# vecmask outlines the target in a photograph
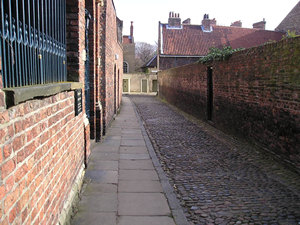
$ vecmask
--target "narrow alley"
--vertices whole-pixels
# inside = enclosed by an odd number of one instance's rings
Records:
[[[134,107],[129,98],[123,96],[121,112],[112,124],[103,142],[98,144],[93,148],[93,152],[86,172],[81,199],[78,206],[76,215],[70,224],[77,225],[100,225],[163,225],[188,224],[174,193],[172,197],[172,190],[160,166],[150,142],[139,118],[136,114]],[[167,197],[165,197],[164,192],[168,192]]]
[[[121,111],[109,130],[104,142],[95,146],[88,166],[81,200],[78,207],[78,211],[71,224],[75,225],[84,224],[107,224],[138,225],[207,224],[299,224],[300,219],[299,204],[300,190],[299,175],[270,157],[267,153],[263,153],[251,146],[228,136],[208,125],[187,117],[177,110],[152,96],[123,96]],[[137,111],[141,117],[136,115]]]

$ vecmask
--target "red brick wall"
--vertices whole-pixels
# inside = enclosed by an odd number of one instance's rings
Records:
[[[116,12],[112,0],[107,0],[104,7],[102,11],[102,23],[101,21],[103,35],[102,39],[104,44],[104,48],[102,45],[102,67],[103,71],[101,78],[101,101],[102,103],[104,116],[103,117],[104,129],[104,133],[106,128],[110,123],[113,118],[114,114],[114,103],[116,98],[115,93],[118,93],[114,89],[118,87],[119,88],[119,94],[122,87],[115,82],[114,69],[115,64],[116,66],[116,71],[120,70],[120,79],[121,81],[123,68],[123,51],[121,45],[117,39],[117,29]],[[120,101],[122,95],[118,95],[121,97],[116,101]],[[119,57],[116,60],[116,54]],[[118,80],[118,74],[117,77]]]
[[[263,46],[249,49],[234,54],[229,60],[220,62],[215,62],[208,65],[198,64],[193,64],[178,68],[163,71],[159,73],[159,93],[160,97],[181,108],[187,112],[203,119],[207,119],[207,66],[213,66],[213,104],[212,123],[218,128],[247,138],[272,151],[278,155],[294,163],[299,169],[300,129],[300,69],[299,65],[300,53],[300,38],[294,38]]]
[[[62,209],[64,201],[70,192],[75,178],[78,174],[79,170],[83,164],[85,143],[84,142],[84,136],[83,113],[76,117],[74,111],[74,91],[65,92],[40,100],[33,100],[0,112],[0,169],[1,173],[0,182],[0,218],[1,224],[49,224],[55,224]]]
[[[86,118],[83,98],[83,112],[76,116],[74,110],[74,91],[68,91],[38,100],[30,100],[8,109],[5,108],[4,93],[0,90],[0,224],[57,224],[66,200],[70,195],[75,179],[80,175],[79,171],[83,168],[84,160],[89,156],[89,125]],[[67,0],[67,53],[68,79],[84,83],[84,59],[83,54],[84,50],[85,8],[85,1]],[[2,79],[0,73],[0,88],[2,88]]]

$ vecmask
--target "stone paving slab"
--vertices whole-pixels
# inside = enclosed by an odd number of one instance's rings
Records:
[[[121,146],[120,149],[120,153],[123,154],[148,154],[148,151],[146,147],[138,146],[140,147],[126,146]]]
[[[84,191],[83,195],[91,195],[105,193],[117,193],[118,189],[118,188],[117,184],[101,183],[90,183],[86,185],[85,192]]]
[[[125,135],[136,135],[134,134],[138,135],[141,135],[142,133],[140,129],[122,129],[122,136]]]
[[[122,135],[122,139],[125,140],[143,140],[143,136],[138,134],[128,134],[126,135]]]
[[[146,180],[159,180],[158,176],[155,170],[120,170],[119,173],[119,180],[133,180],[137,181]]]
[[[123,160],[121,159],[128,160],[141,160],[150,159],[150,158],[149,154],[120,154],[120,159]]]
[[[117,184],[118,182],[118,171],[102,170],[87,170],[86,173],[86,179],[90,179],[92,183],[112,183]]]
[[[170,215],[171,213],[167,202],[165,196],[161,193],[118,193],[118,197],[119,207],[118,214],[121,216],[125,216],[136,215],[143,216],[156,215],[154,216],[163,215]]]
[[[120,163],[120,169],[127,170],[154,170],[154,168],[151,160],[150,159],[148,160],[120,160],[119,165]]]
[[[95,145],[94,149],[93,147],[93,151],[94,153],[101,152],[117,153],[119,152],[119,145],[114,146],[108,145]]]
[[[119,162],[117,161],[107,161],[103,160],[103,162],[101,159],[101,162],[97,161],[90,161],[90,163],[88,165],[88,170],[109,170],[118,171]]]
[[[94,156],[89,160],[94,161],[118,161],[119,159],[119,153],[111,152],[96,152],[92,155]]]
[[[98,213],[88,212],[80,212],[78,213],[77,214],[75,220],[72,221],[72,225],[115,225],[117,224],[116,217],[116,213],[102,213],[96,212]]]
[[[146,192],[153,193],[162,193],[163,191],[162,187],[159,181],[146,181],[142,180],[136,181],[120,180],[119,183],[118,188],[118,192],[120,192],[125,193],[123,192],[132,193],[148,193]]]
[[[78,208],[80,210],[78,211],[97,212],[117,212],[118,210],[118,200],[116,194],[112,193],[95,193],[97,194],[93,194],[83,195]]]
[[[144,139],[138,140],[124,139],[126,140],[122,140],[121,143],[122,146],[142,146],[146,147]]]
[[[118,225],[175,225],[174,221],[172,218],[165,216],[145,216],[141,217],[137,216],[121,216],[119,220]]]

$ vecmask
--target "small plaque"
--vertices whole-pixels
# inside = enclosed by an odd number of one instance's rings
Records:
[[[82,89],[76,89],[75,92],[75,116],[78,116],[82,111]]]

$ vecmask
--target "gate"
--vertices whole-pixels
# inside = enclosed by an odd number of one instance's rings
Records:
[[[91,17],[91,15],[87,9],[85,11],[85,49],[86,53],[85,70],[85,109],[87,117],[90,118],[90,66],[89,47],[89,24]]]

